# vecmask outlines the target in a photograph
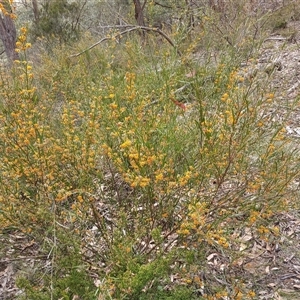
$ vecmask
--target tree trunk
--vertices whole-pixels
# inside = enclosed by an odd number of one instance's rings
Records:
[[[0,14],[0,39],[1,39],[10,65],[12,65],[13,61],[19,59],[19,54],[15,51],[17,38],[17,34],[14,22],[12,18],[11,18],[9,14]]]
[[[35,22],[38,23],[39,19],[39,10],[37,0],[32,0],[32,4],[34,16]]]
[[[133,0],[133,1],[135,8],[135,18],[139,26],[145,26],[144,14],[144,10],[147,0],[144,1],[143,6],[140,1],[141,0]]]

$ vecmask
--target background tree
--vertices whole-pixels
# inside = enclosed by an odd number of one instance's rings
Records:
[[[38,5],[37,0],[32,0],[32,6],[34,15],[34,19],[37,24],[39,20],[39,9]]]
[[[34,17],[34,23],[32,29],[32,33],[34,37],[45,37],[49,41],[53,40],[53,37],[58,39],[60,43],[64,43],[76,40],[79,38],[80,32],[80,28],[81,16],[88,1],[78,1],[70,2],[67,0],[58,0],[44,1],[38,8],[38,4],[36,0],[33,0],[32,2]]]
[[[145,0],[143,4],[142,4],[140,0],[133,0],[134,5],[135,9],[135,18],[139,26],[145,26],[144,11],[147,1],[148,0]]]
[[[15,45],[17,38],[17,34],[15,24],[14,22],[15,16],[13,13],[11,5],[9,1],[2,0],[1,2],[0,0],[0,37],[4,47],[5,52],[7,56],[10,65],[15,60],[19,60],[19,56],[18,54],[15,50]]]

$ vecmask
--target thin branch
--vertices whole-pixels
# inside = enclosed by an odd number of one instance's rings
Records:
[[[103,42],[109,40],[114,39],[123,35],[129,33],[133,31],[140,30],[146,31],[155,32],[159,34],[165,38],[168,42],[173,47],[177,50],[178,55],[180,56],[182,55],[180,51],[178,50],[173,42],[164,32],[157,28],[153,28],[144,26],[137,26],[130,28],[119,33],[111,37],[107,37],[103,38],[97,42],[86,49],[76,54],[71,55],[70,58],[75,57],[77,57],[92,49]]]
[[[172,6],[165,5],[160,3],[156,1],[154,1],[154,4],[160,6],[164,8],[172,9]]]
[[[142,6],[142,11],[143,11],[147,2],[147,0],[145,0]]]
[[[155,5],[165,8],[169,9],[173,9],[174,7],[174,6],[169,6],[161,3],[157,1],[154,1],[154,5]],[[175,6],[176,7],[174,8],[181,9],[185,9],[183,7],[179,6]]]
[[[79,10],[78,15],[77,15],[74,28],[78,28],[77,27],[80,21],[80,18],[83,12],[84,8],[86,5],[88,0],[85,0],[85,1]]]

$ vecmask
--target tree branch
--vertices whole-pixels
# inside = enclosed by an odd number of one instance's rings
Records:
[[[155,32],[159,34],[165,39],[166,39],[169,44],[176,49],[178,55],[180,56],[182,55],[180,51],[178,50],[173,42],[170,38],[170,37],[165,34],[164,32],[157,28],[148,27],[144,26],[135,26],[133,27],[128,29],[114,35],[115,36],[107,37],[103,38],[97,42],[86,49],[76,54],[71,55],[70,58],[75,57],[77,57],[92,49],[103,42],[109,40],[114,39],[121,36],[131,32],[133,31],[140,30],[152,32]]]

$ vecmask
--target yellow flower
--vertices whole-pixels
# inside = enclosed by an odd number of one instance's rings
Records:
[[[147,159],[147,161],[148,165],[150,165],[155,161],[156,157],[155,155],[151,155],[153,156],[149,156]]]
[[[115,103],[116,102],[112,103],[111,102],[110,107],[111,109],[115,109],[119,106]]]
[[[169,214],[166,212],[167,213],[163,213],[162,216],[163,218],[167,218]]]
[[[142,187],[145,187],[149,185],[150,181],[150,179],[148,178],[142,178],[139,184],[141,188]]]
[[[119,148],[124,149],[130,147],[132,144],[133,143],[129,140],[127,140],[119,146],[121,147]]]
[[[164,178],[163,174],[161,173],[157,174],[155,177],[156,181],[162,181]]]
[[[178,229],[178,234],[187,235],[191,234],[189,233],[191,232],[187,229],[180,229],[179,231]]]
[[[235,298],[237,300],[241,300],[243,297],[243,293],[239,291],[236,295]]]
[[[137,160],[139,159],[139,154],[137,153],[130,153],[129,156],[130,159]]]
[[[19,36],[18,40],[20,41],[18,42],[24,43],[26,40],[26,36],[22,35],[20,36]]]
[[[138,183],[135,181],[133,182],[129,185],[133,188],[137,187]]]
[[[259,212],[255,211],[252,211],[250,214],[249,220],[250,224],[254,224],[259,217]]]
[[[253,291],[250,291],[248,294],[249,297],[254,298],[256,295],[257,294]]]
[[[21,27],[20,32],[21,30],[22,34],[26,34],[27,32],[27,28],[25,27]]]
[[[228,93],[224,93],[221,98],[222,101],[226,101],[227,100],[229,96]]]

